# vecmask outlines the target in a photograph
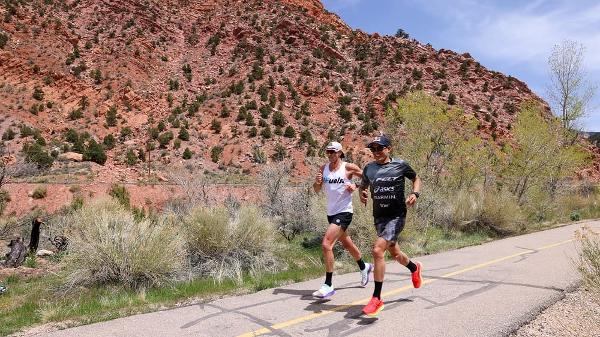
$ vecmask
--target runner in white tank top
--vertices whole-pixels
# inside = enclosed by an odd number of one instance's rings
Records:
[[[369,274],[373,269],[372,265],[363,261],[360,252],[346,232],[353,216],[352,199],[352,192],[357,188],[351,179],[362,177],[362,170],[356,165],[342,161],[344,156],[341,144],[333,141],[326,148],[329,163],[320,167],[313,185],[315,192],[320,192],[323,187],[327,198],[327,215],[329,226],[323,238],[322,247],[325,262],[326,272],[325,282],[320,289],[314,292],[313,296],[320,298],[328,298],[335,293],[332,281],[334,263],[333,246],[338,239],[353,257],[359,266],[361,277],[361,285],[366,286],[369,280]]]
[[[351,179],[348,178],[346,167],[347,163],[342,161],[340,166],[337,170],[333,171],[330,170],[329,165],[325,165],[323,171],[323,182],[324,188],[327,198],[327,216],[333,216],[339,213],[346,212],[353,213],[352,200],[352,191],[349,191],[347,186],[353,184]]]

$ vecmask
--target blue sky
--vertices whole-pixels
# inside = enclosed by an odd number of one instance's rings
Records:
[[[436,49],[450,49],[460,53],[468,52],[485,67],[522,79],[536,93],[546,100],[549,81],[547,61],[553,46],[565,39],[577,41],[585,46],[584,66],[589,81],[596,85],[600,83],[600,2],[588,0],[535,0],[531,1],[509,0],[321,0],[327,9],[337,14],[350,26],[367,32],[394,35],[399,27],[424,44],[429,43]],[[586,131],[600,131],[600,91],[597,91],[589,115],[580,121],[580,126]]]

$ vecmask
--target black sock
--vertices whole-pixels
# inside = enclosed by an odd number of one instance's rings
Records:
[[[332,278],[333,272],[326,272],[326,276],[325,283],[326,284],[331,287],[332,285]]]
[[[379,282],[378,281],[374,281],[375,285],[374,291],[373,293],[373,297],[375,297],[379,299],[381,299],[381,293],[383,281]]]
[[[417,266],[413,262],[409,260],[409,262],[406,267],[410,270],[411,273],[413,273],[417,270]]]
[[[360,270],[364,270],[366,266],[365,265],[364,261],[363,261],[361,257],[360,259],[356,261],[358,265]]]

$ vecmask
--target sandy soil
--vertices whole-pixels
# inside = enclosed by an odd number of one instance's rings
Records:
[[[600,293],[594,293],[581,288],[571,293],[567,293],[564,299],[552,305],[527,324],[523,326],[510,336],[512,337],[571,337],[575,336],[586,337],[596,337],[600,336]]]

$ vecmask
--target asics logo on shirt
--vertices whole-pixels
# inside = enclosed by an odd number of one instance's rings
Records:
[[[393,186],[377,186],[375,187],[374,188],[374,193],[395,192],[395,187]]]

